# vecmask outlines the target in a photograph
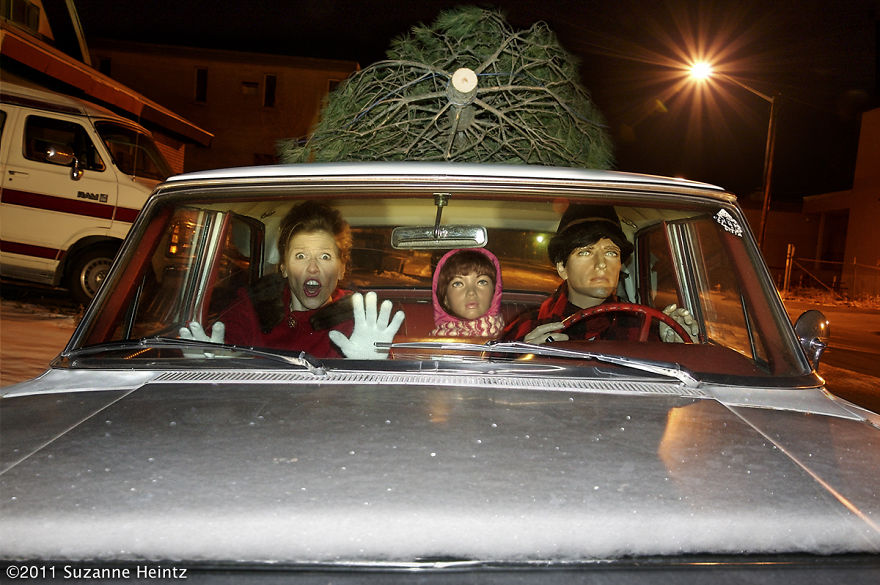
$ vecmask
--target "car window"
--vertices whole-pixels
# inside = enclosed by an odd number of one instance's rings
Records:
[[[437,266],[450,247],[427,249],[391,246],[393,229],[403,226],[431,226],[437,216],[431,189],[383,195],[375,190],[307,193],[262,187],[253,191],[220,188],[169,199],[151,211],[150,219],[140,230],[138,242],[109,286],[114,295],[105,298],[81,343],[86,345],[153,336],[177,337],[180,328],[195,320],[209,329],[217,320],[227,325],[246,305],[262,311],[255,288],[272,277],[283,284],[278,238],[283,217],[296,205],[317,198],[338,210],[351,226],[351,255],[339,285],[343,291],[373,291],[406,315],[394,342],[431,341],[437,336],[431,284]],[[581,338],[570,341],[619,354],[680,363],[696,371],[753,377],[803,375],[808,369],[787,336],[789,324],[770,309],[775,293],[758,273],[757,254],[744,236],[716,217],[721,210],[739,226],[735,208],[713,201],[669,205],[669,198],[641,198],[637,204],[600,192],[600,203],[611,202],[634,252],[621,266],[617,299],[661,311],[673,305],[689,310],[699,324],[694,343],[675,347],[651,337],[644,341],[607,340],[592,346]],[[567,207],[585,201],[568,193],[464,192],[455,194],[442,213],[441,225],[476,224],[488,234],[484,249],[499,259],[503,283],[499,312],[506,325],[536,310],[566,285],[548,256],[548,246]],[[263,346],[267,349],[296,351],[269,336],[240,342],[227,336],[228,343]],[[282,304],[281,295],[268,300]]]
[[[47,152],[51,146],[60,147],[64,151],[74,153],[81,167],[86,170],[101,171],[105,170],[105,165],[94,144],[83,126],[77,123],[47,117],[31,115],[27,117],[24,136],[24,155],[27,159],[42,162],[47,162]]]
[[[685,307],[699,316],[703,324],[706,342],[730,348],[752,359],[756,364],[767,365],[768,357],[760,327],[755,326],[757,318],[750,306],[751,302],[741,286],[736,267],[722,241],[723,228],[711,217],[699,217],[691,219],[664,222],[649,229],[639,239],[641,258],[645,268],[645,276],[641,281],[641,298],[645,304],[661,309],[673,304]]]
[[[434,251],[389,249],[392,228],[378,227],[360,227],[353,230],[354,247],[352,253],[352,281],[360,287],[379,286],[430,286],[434,267],[441,256],[449,250],[443,249]],[[551,292],[560,282],[555,269],[548,262],[546,245],[551,233],[495,228],[487,228],[488,238],[494,248],[506,251],[500,259],[506,290]]]
[[[694,262],[694,268],[701,312],[705,320],[707,337],[710,342],[717,343],[736,350],[753,359],[757,363],[766,364],[768,359],[760,328],[752,326],[757,318],[750,306],[751,304],[740,285],[736,270],[729,255],[722,244],[717,225],[710,221],[701,221],[693,225],[693,235],[701,253],[699,262]]]
[[[679,272],[676,268],[664,224],[660,224],[644,231],[639,241],[639,252],[642,264],[645,268],[644,273],[645,277],[641,279],[640,296],[641,301],[655,307],[664,307],[673,303],[681,303],[678,292],[680,288],[678,277]]]

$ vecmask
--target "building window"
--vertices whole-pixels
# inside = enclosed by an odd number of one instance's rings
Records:
[[[264,87],[263,106],[271,108],[275,107],[275,103],[277,80],[277,76],[268,74],[264,78]]]
[[[203,103],[207,102],[207,82],[208,72],[207,68],[196,68],[195,85],[195,91],[194,96],[196,102]]]
[[[39,32],[40,9],[38,5],[27,0],[3,0],[0,4],[0,16],[27,28],[35,33]]]

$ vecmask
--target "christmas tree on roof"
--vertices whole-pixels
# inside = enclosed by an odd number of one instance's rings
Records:
[[[564,50],[546,23],[538,22],[525,31],[513,31],[500,12],[466,7],[443,12],[431,26],[418,25],[407,35],[393,41],[386,58],[355,73],[328,96],[318,124],[307,141],[293,139],[279,142],[279,159],[285,163],[309,162],[406,160],[534,164],[609,169],[614,158],[603,118],[580,83],[575,58]]]

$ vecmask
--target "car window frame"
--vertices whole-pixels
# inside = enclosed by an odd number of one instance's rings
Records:
[[[380,194],[392,199],[411,196],[436,190],[435,185],[374,185],[369,183],[355,184],[340,179],[325,183],[296,182],[292,184],[279,180],[264,179],[259,181],[244,181],[215,184],[168,184],[152,197],[138,221],[147,221],[154,213],[156,205],[175,207],[185,200],[212,210],[229,209],[228,198],[243,198],[270,204],[274,201],[289,201],[315,197],[328,200],[370,198]],[[725,209],[744,225],[745,221],[733,202],[726,202],[720,198],[690,197],[686,194],[677,194],[675,201],[670,198],[670,193],[664,191],[639,193],[634,197],[631,191],[619,193],[605,184],[574,187],[568,185],[554,186],[551,191],[544,185],[504,186],[491,188],[479,185],[456,185],[462,197],[527,201],[546,201],[546,196],[573,201],[586,200],[648,208],[655,207],[669,211],[681,210],[683,214],[691,217],[701,208],[707,212]],[[766,270],[761,259],[756,264],[748,243],[739,243],[746,251],[739,263],[748,262],[749,270]],[[804,358],[803,367],[787,374],[786,378],[807,376],[812,372]],[[74,349],[78,344],[95,339],[95,335],[75,335],[68,347]],[[767,313],[775,313],[772,298],[768,296]],[[791,361],[804,357],[798,346],[793,346],[798,352]],[[278,219],[264,214],[260,219],[267,221]],[[790,328],[790,324],[786,319],[785,324]]]

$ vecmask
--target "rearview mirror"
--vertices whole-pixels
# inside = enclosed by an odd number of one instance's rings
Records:
[[[403,226],[394,228],[392,232],[391,243],[394,249],[440,249],[463,248],[484,248],[488,241],[487,229],[480,225],[439,225],[437,226]]]

